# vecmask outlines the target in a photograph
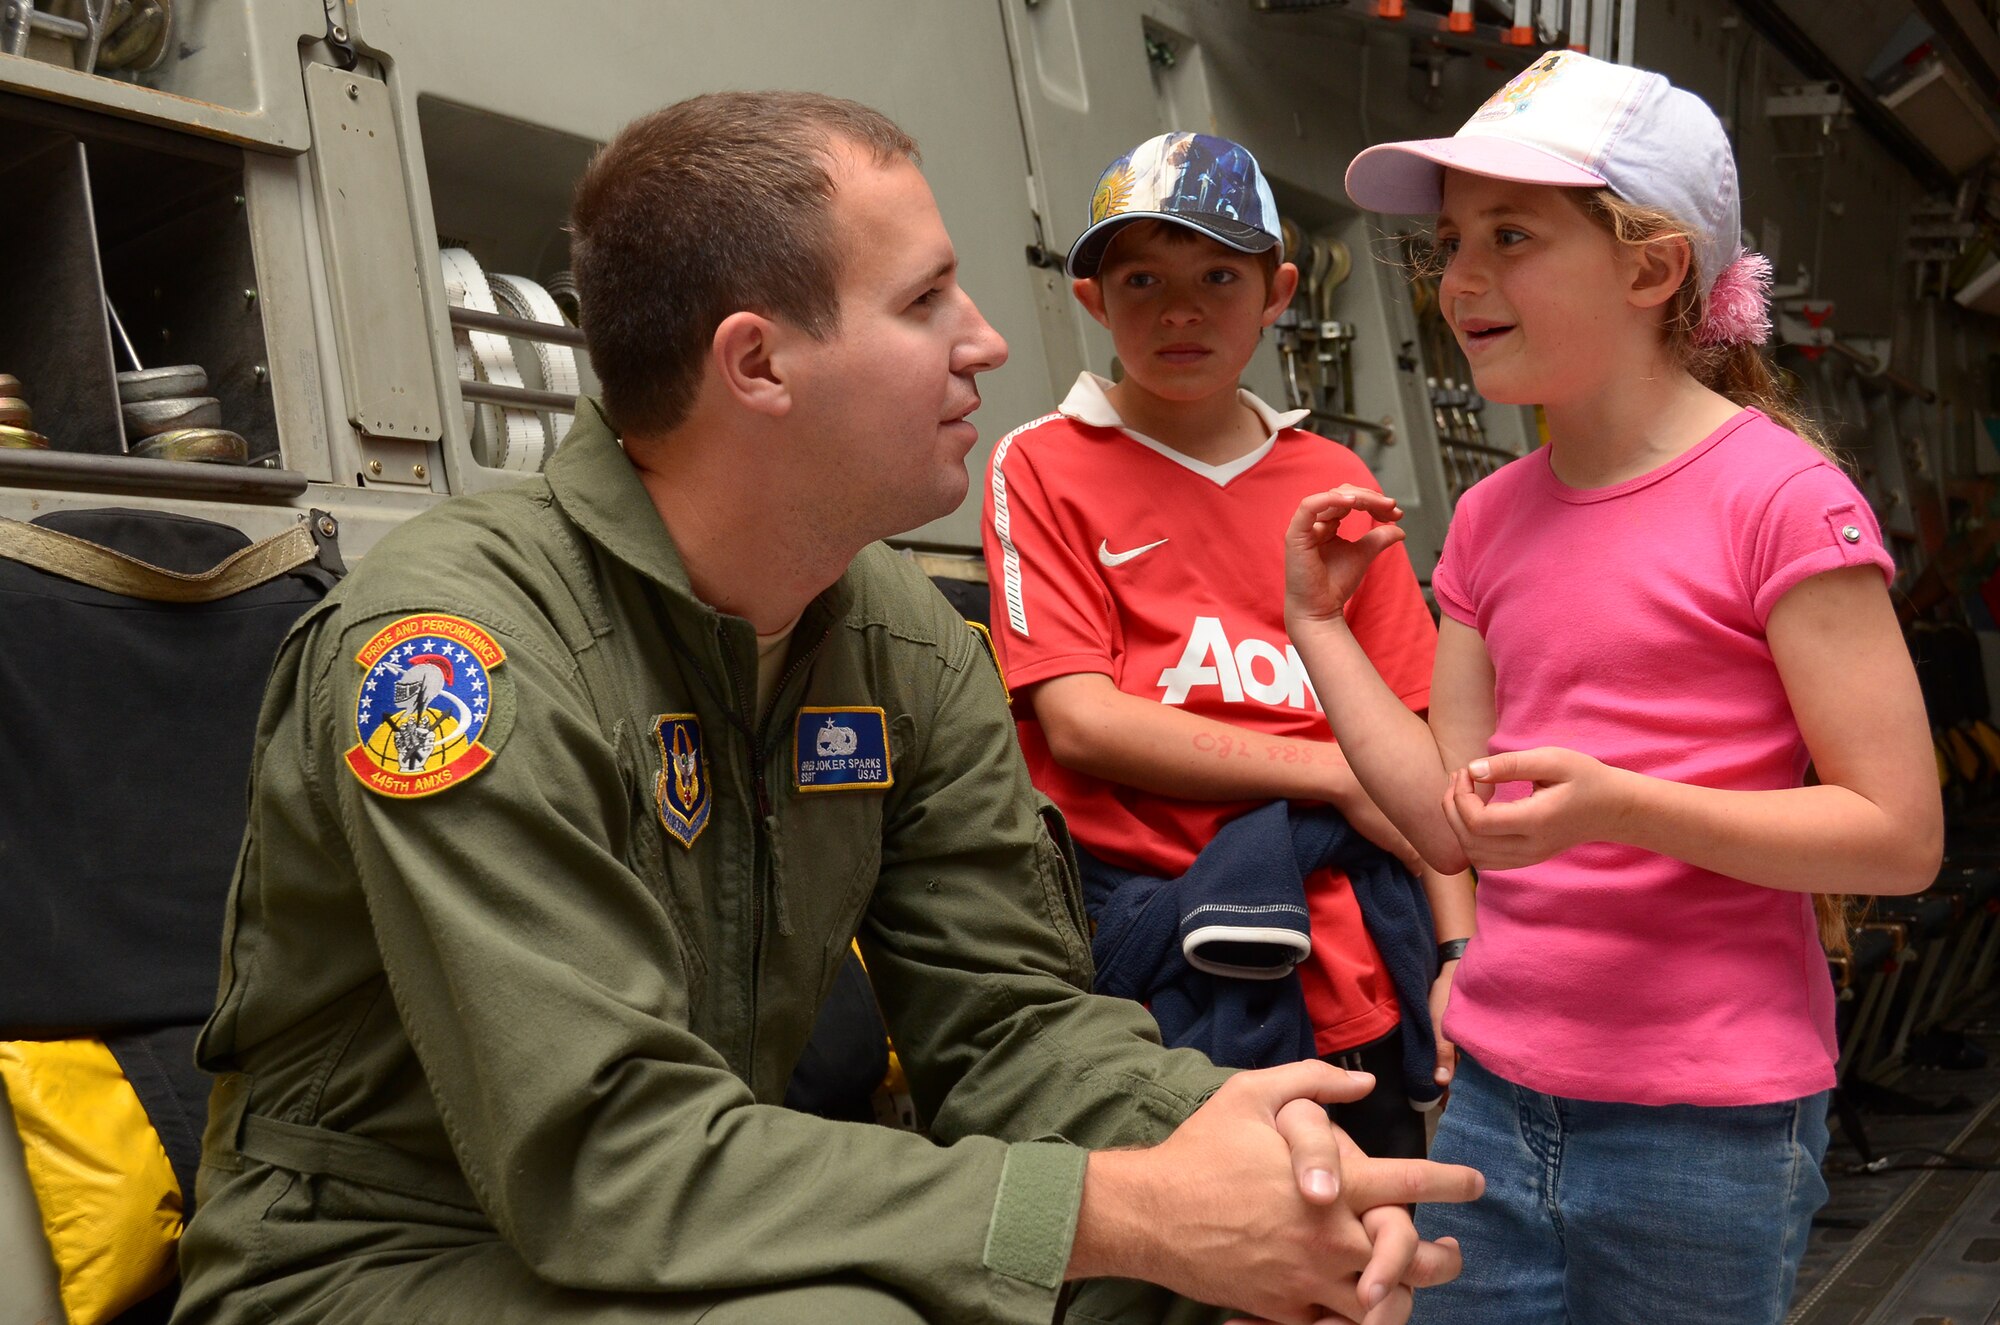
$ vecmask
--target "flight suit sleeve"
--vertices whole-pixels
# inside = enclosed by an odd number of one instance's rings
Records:
[[[1091,1148],[1154,1143],[1178,1125],[1228,1075],[1197,1052],[1161,1048],[1156,1024],[1138,1003],[1093,995],[1086,923],[1071,860],[1052,832],[1061,822],[1030,786],[998,679],[969,631],[948,632],[934,703],[885,807],[883,858],[878,883],[860,934],[867,965],[920,1112],[942,1140],[985,1134],[1017,1141],[1053,1137]],[[1066,1259],[1074,1207],[1047,1235],[1059,1239]],[[1007,1199],[1004,1188],[995,1237],[1004,1231]]]
[[[1081,1181],[1082,1153],[1064,1145],[1015,1146],[969,1133],[950,1146],[889,1128],[830,1122],[754,1101],[749,1089],[688,1026],[688,970],[664,907],[623,861],[633,796],[591,707],[575,661],[548,632],[480,621],[507,654],[490,669],[492,713],[480,738],[492,753],[480,769],[433,794],[401,798],[371,788],[349,763],[356,743],[356,649],[385,623],[381,618],[349,628],[318,661],[307,763],[351,853],[396,1011],[427,1077],[454,1153],[482,1210],[541,1279],[586,1290],[715,1292],[855,1274],[892,1286],[933,1318],[1047,1322],[1063,1268],[1008,1239],[997,1211],[1061,1210]],[[1036,878],[1026,845],[1017,864]]]

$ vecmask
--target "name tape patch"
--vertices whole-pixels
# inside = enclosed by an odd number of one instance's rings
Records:
[[[441,792],[471,777],[489,763],[495,752],[478,742],[492,713],[491,671],[505,661],[504,649],[479,625],[452,615],[424,614],[402,618],[375,634],[355,657],[364,671],[357,694],[355,725],[358,743],[346,752],[345,762],[368,790],[394,798],[418,798]]]
[[[795,720],[795,788],[801,792],[879,789],[893,785],[885,711],[878,707],[804,707]]]
[[[712,804],[709,769],[699,718],[693,714],[666,714],[653,720],[662,763],[656,786],[656,798],[659,815],[667,832],[685,847],[691,847],[710,821]]]

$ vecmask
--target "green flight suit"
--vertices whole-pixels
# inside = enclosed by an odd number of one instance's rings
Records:
[[[1164,1050],[1138,1005],[1090,995],[1089,950],[1072,870],[1028,784],[997,674],[980,642],[906,559],[875,545],[804,612],[770,713],[754,716],[755,634],[694,598],[672,542],[608,425],[590,403],[541,480],[444,504],[390,534],[282,646],[259,722],[248,828],[227,916],[220,997],[198,1054],[217,1073],[195,1215],[183,1243],[180,1322],[918,1320],[1048,1322],[1056,1308],[1089,1146],[1153,1142],[1168,1133],[1226,1075],[1192,1052]],[[848,944],[856,934],[929,1135],[818,1120],[779,1105]],[[364,786],[366,682],[414,678],[422,658],[463,680],[481,634],[500,652],[456,720],[489,756],[398,797]],[[801,709],[881,710],[890,785],[801,790],[794,715]],[[472,633],[415,641],[386,672],[363,650],[410,617],[470,624]]]

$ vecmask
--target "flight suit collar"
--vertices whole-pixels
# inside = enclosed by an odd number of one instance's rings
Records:
[[[557,506],[583,533],[612,556],[687,602],[699,603],[677,547],[597,400],[580,396],[573,427],[544,470]],[[844,617],[852,601],[851,567],[807,608],[797,630]]]

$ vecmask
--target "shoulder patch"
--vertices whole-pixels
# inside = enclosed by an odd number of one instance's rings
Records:
[[[968,620],[966,624],[979,639],[987,655],[991,660],[1002,685],[1004,696],[1010,705],[1012,700],[1011,690],[1007,683],[1003,666],[998,658],[996,646],[988,628],[979,622]]]
[[[364,672],[356,695],[355,726],[358,743],[345,753],[348,766],[367,789],[397,799],[429,796],[462,782],[487,765],[495,752],[478,742],[492,712],[492,691],[487,674],[505,661],[505,652],[486,630],[460,617],[423,613],[397,620],[373,636],[355,657]]]

